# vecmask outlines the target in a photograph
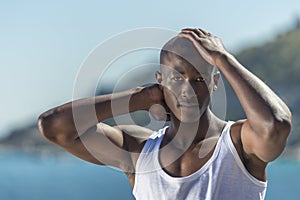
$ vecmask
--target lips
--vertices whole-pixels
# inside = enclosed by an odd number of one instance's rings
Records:
[[[178,107],[183,108],[192,108],[199,107],[199,104],[197,103],[192,103],[182,102],[178,104]]]

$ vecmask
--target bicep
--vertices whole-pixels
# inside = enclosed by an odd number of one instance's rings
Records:
[[[265,135],[261,133],[256,133],[250,125],[248,120],[244,120],[242,124],[241,133],[241,140],[244,152],[248,155],[250,156],[254,156],[258,158],[265,163],[270,162],[278,157],[282,152],[285,146],[286,140],[286,138],[279,134],[271,136]]]
[[[125,150],[124,143],[123,132],[119,128],[110,126],[103,123],[99,123],[92,127],[79,137],[72,141],[62,146],[65,149],[74,155],[86,161],[101,165],[107,165],[122,168],[126,167],[127,168],[131,166],[131,161],[129,153]]]

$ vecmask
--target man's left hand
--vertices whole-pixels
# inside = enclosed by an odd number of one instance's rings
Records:
[[[223,54],[227,52],[220,38],[217,37],[199,28],[185,28],[181,30],[181,31],[178,35],[179,37],[183,37],[189,39],[194,45],[202,57],[210,64],[214,66],[218,66],[216,64],[217,59]]]

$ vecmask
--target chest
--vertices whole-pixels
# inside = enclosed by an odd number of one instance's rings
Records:
[[[164,171],[164,172],[173,177],[181,177],[188,176],[194,173],[202,168],[211,158],[214,152],[215,147],[217,142],[217,138],[208,144],[200,144],[184,152],[175,148],[171,149],[167,149],[159,151],[158,158],[160,166]]]

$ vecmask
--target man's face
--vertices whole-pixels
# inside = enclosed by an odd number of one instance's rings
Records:
[[[209,104],[210,98],[210,94],[214,85],[213,77],[212,72],[212,66],[209,66],[202,58],[198,56],[194,57],[192,63],[198,63],[198,66],[194,67],[191,63],[182,58],[171,53],[164,56],[161,60],[162,79],[161,83],[164,89],[163,89],[165,101],[170,110],[179,121],[186,123],[190,123],[198,121],[201,116],[207,108]]]

